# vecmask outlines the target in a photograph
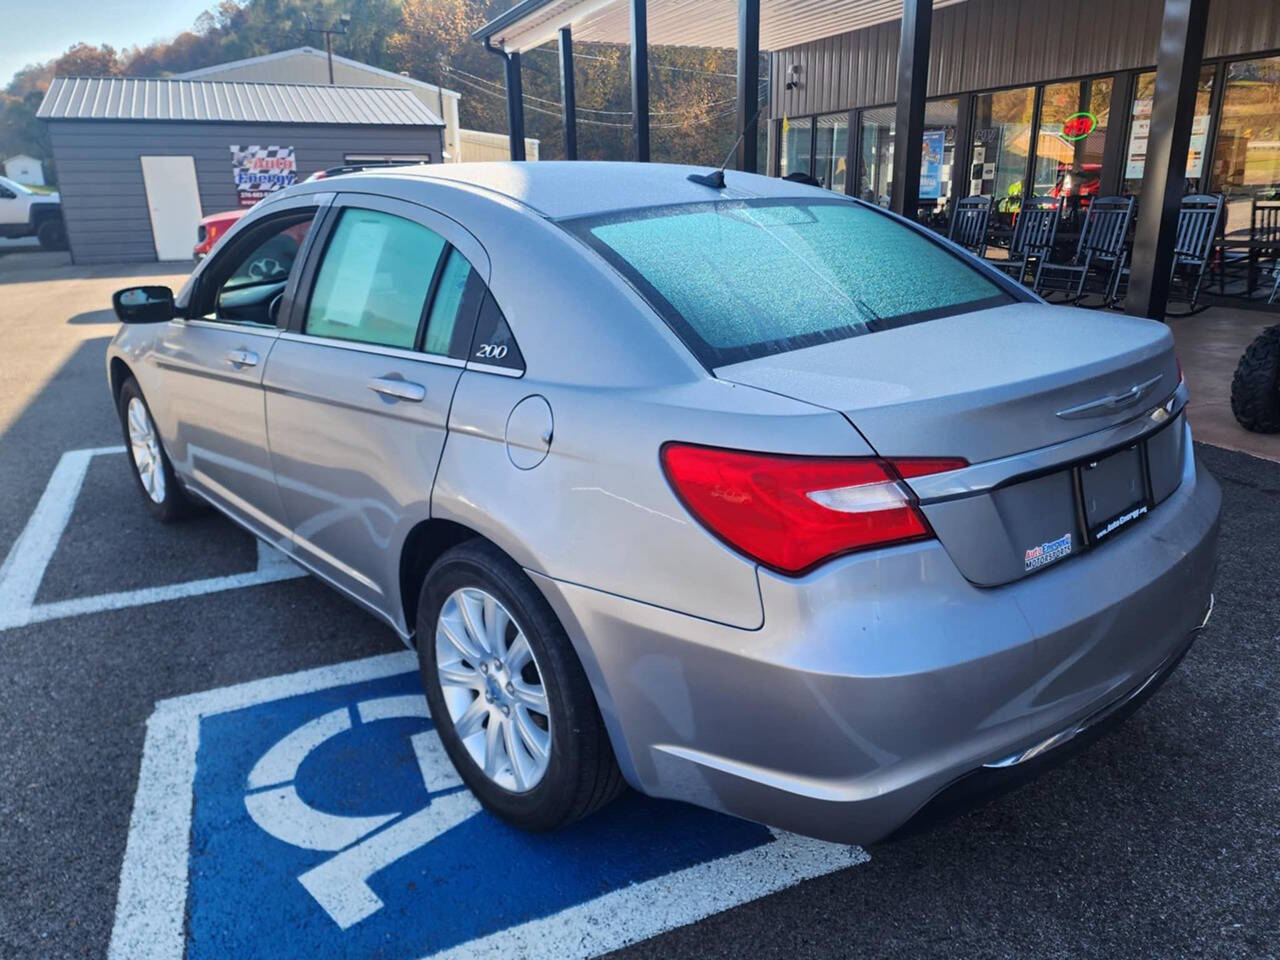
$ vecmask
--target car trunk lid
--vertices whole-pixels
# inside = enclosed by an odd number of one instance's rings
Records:
[[[768,390],[843,412],[882,457],[960,457],[972,464],[1008,458],[1097,434],[1097,450],[1072,444],[1079,458],[1103,452],[1115,427],[1148,412],[1171,395],[1180,381],[1171,335],[1163,324],[1116,314],[1023,303],[942,318],[734,364],[714,371],[719,378]],[[1083,492],[1075,463],[933,506],[926,502],[923,510],[962,573],[978,584],[991,585],[1017,580],[1100,541],[1097,532],[1113,517],[1097,515],[1116,506],[1116,517],[1131,512],[1138,499],[1153,508],[1151,489],[1168,487],[1168,476],[1155,477],[1156,461],[1130,448],[1119,461],[1100,463]],[[1180,472],[1182,426],[1173,427],[1176,450],[1163,450],[1160,470]]]
[[[1168,395],[1179,381],[1172,338],[1164,324],[1110,313],[1021,303],[932,320],[720,367],[716,377],[768,390],[844,412],[882,457],[958,456],[977,463],[1065,441],[1124,421]]]

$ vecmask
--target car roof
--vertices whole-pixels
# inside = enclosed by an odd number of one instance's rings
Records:
[[[389,168],[385,167],[342,175],[342,180],[366,177],[405,178],[452,182],[506,197],[550,219],[563,219],[647,206],[762,197],[831,198],[836,195],[828,191],[772,177],[725,171],[726,188],[720,190],[688,181],[690,173],[709,173],[709,167],[654,163],[576,161],[541,161],[533,162],[493,162],[434,164]],[[337,178],[319,181],[334,190]]]

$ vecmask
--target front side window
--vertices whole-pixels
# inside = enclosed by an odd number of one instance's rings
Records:
[[[251,229],[244,238],[228,249],[206,271],[202,286],[215,292],[202,310],[204,318],[224,322],[263,325],[275,325],[275,314],[295,265],[304,240],[313,223],[313,212],[307,211]]]
[[[378,211],[346,207],[341,214],[327,246],[306,315],[304,331],[311,335],[413,350],[437,263],[446,246],[443,237],[413,221]]]
[[[1014,301],[996,282],[923,234],[865,206],[833,198],[829,200],[733,201],[638,210],[569,222],[567,227],[598,251],[645,295],[708,368]]]

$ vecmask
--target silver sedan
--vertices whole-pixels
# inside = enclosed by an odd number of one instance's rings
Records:
[[[163,522],[210,504],[388,623],[418,654],[429,709],[459,774],[489,809],[524,828],[551,829],[603,806],[626,785],[827,839],[869,842],[968,795],[1007,785],[1085,743],[1152,693],[1179,661],[1211,607],[1220,492],[1195,459],[1184,414],[1188,393],[1164,325],[1109,313],[1051,306],[934,234],[865,203],[792,182],[730,172],[722,185],[691,168],[633,164],[465,164],[371,171],[296,186],[261,203],[221,240],[180,291],[138,286],[114,297],[123,326],[108,350],[108,374],[144,503]]]

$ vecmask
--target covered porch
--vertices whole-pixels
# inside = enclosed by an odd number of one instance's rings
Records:
[[[915,219],[940,188],[954,199],[989,190],[1035,190],[1037,164],[1101,169],[1111,191],[1139,193],[1124,307],[1130,314],[1165,317],[1181,199],[1206,164],[1207,103],[1222,104],[1221,81],[1206,93],[1205,70],[1224,72],[1211,58],[1280,42],[1280,12],[1263,0],[1141,0],[1126,5],[1085,0],[1069,5],[1045,0],[525,0],[476,31],[475,38],[503,59],[512,159],[523,159],[524,108],[520,55],[552,42],[558,51],[564,155],[576,160],[580,118],[574,82],[574,42],[621,44],[629,50],[631,157],[650,161],[650,49],[658,46],[716,48],[736,52],[735,145],[725,164],[739,170],[783,175],[802,172],[829,187],[865,195],[853,172],[880,161],[873,199]],[[993,146],[986,143],[1015,90],[1007,88],[1027,82],[1026,129]],[[1106,114],[1126,120],[1137,103],[1146,104],[1141,126],[1127,124],[1104,141],[1092,130]],[[945,159],[933,134],[942,108],[956,113]],[[954,91],[1002,87],[987,95],[961,93],[945,103],[939,99]],[[1085,79],[1058,83],[1068,97],[1047,82],[1077,75]],[[1064,117],[1049,135],[1060,98]],[[723,158],[706,156],[705,163],[716,167]],[[1089,149],[1100,155],[1090,168]]]

